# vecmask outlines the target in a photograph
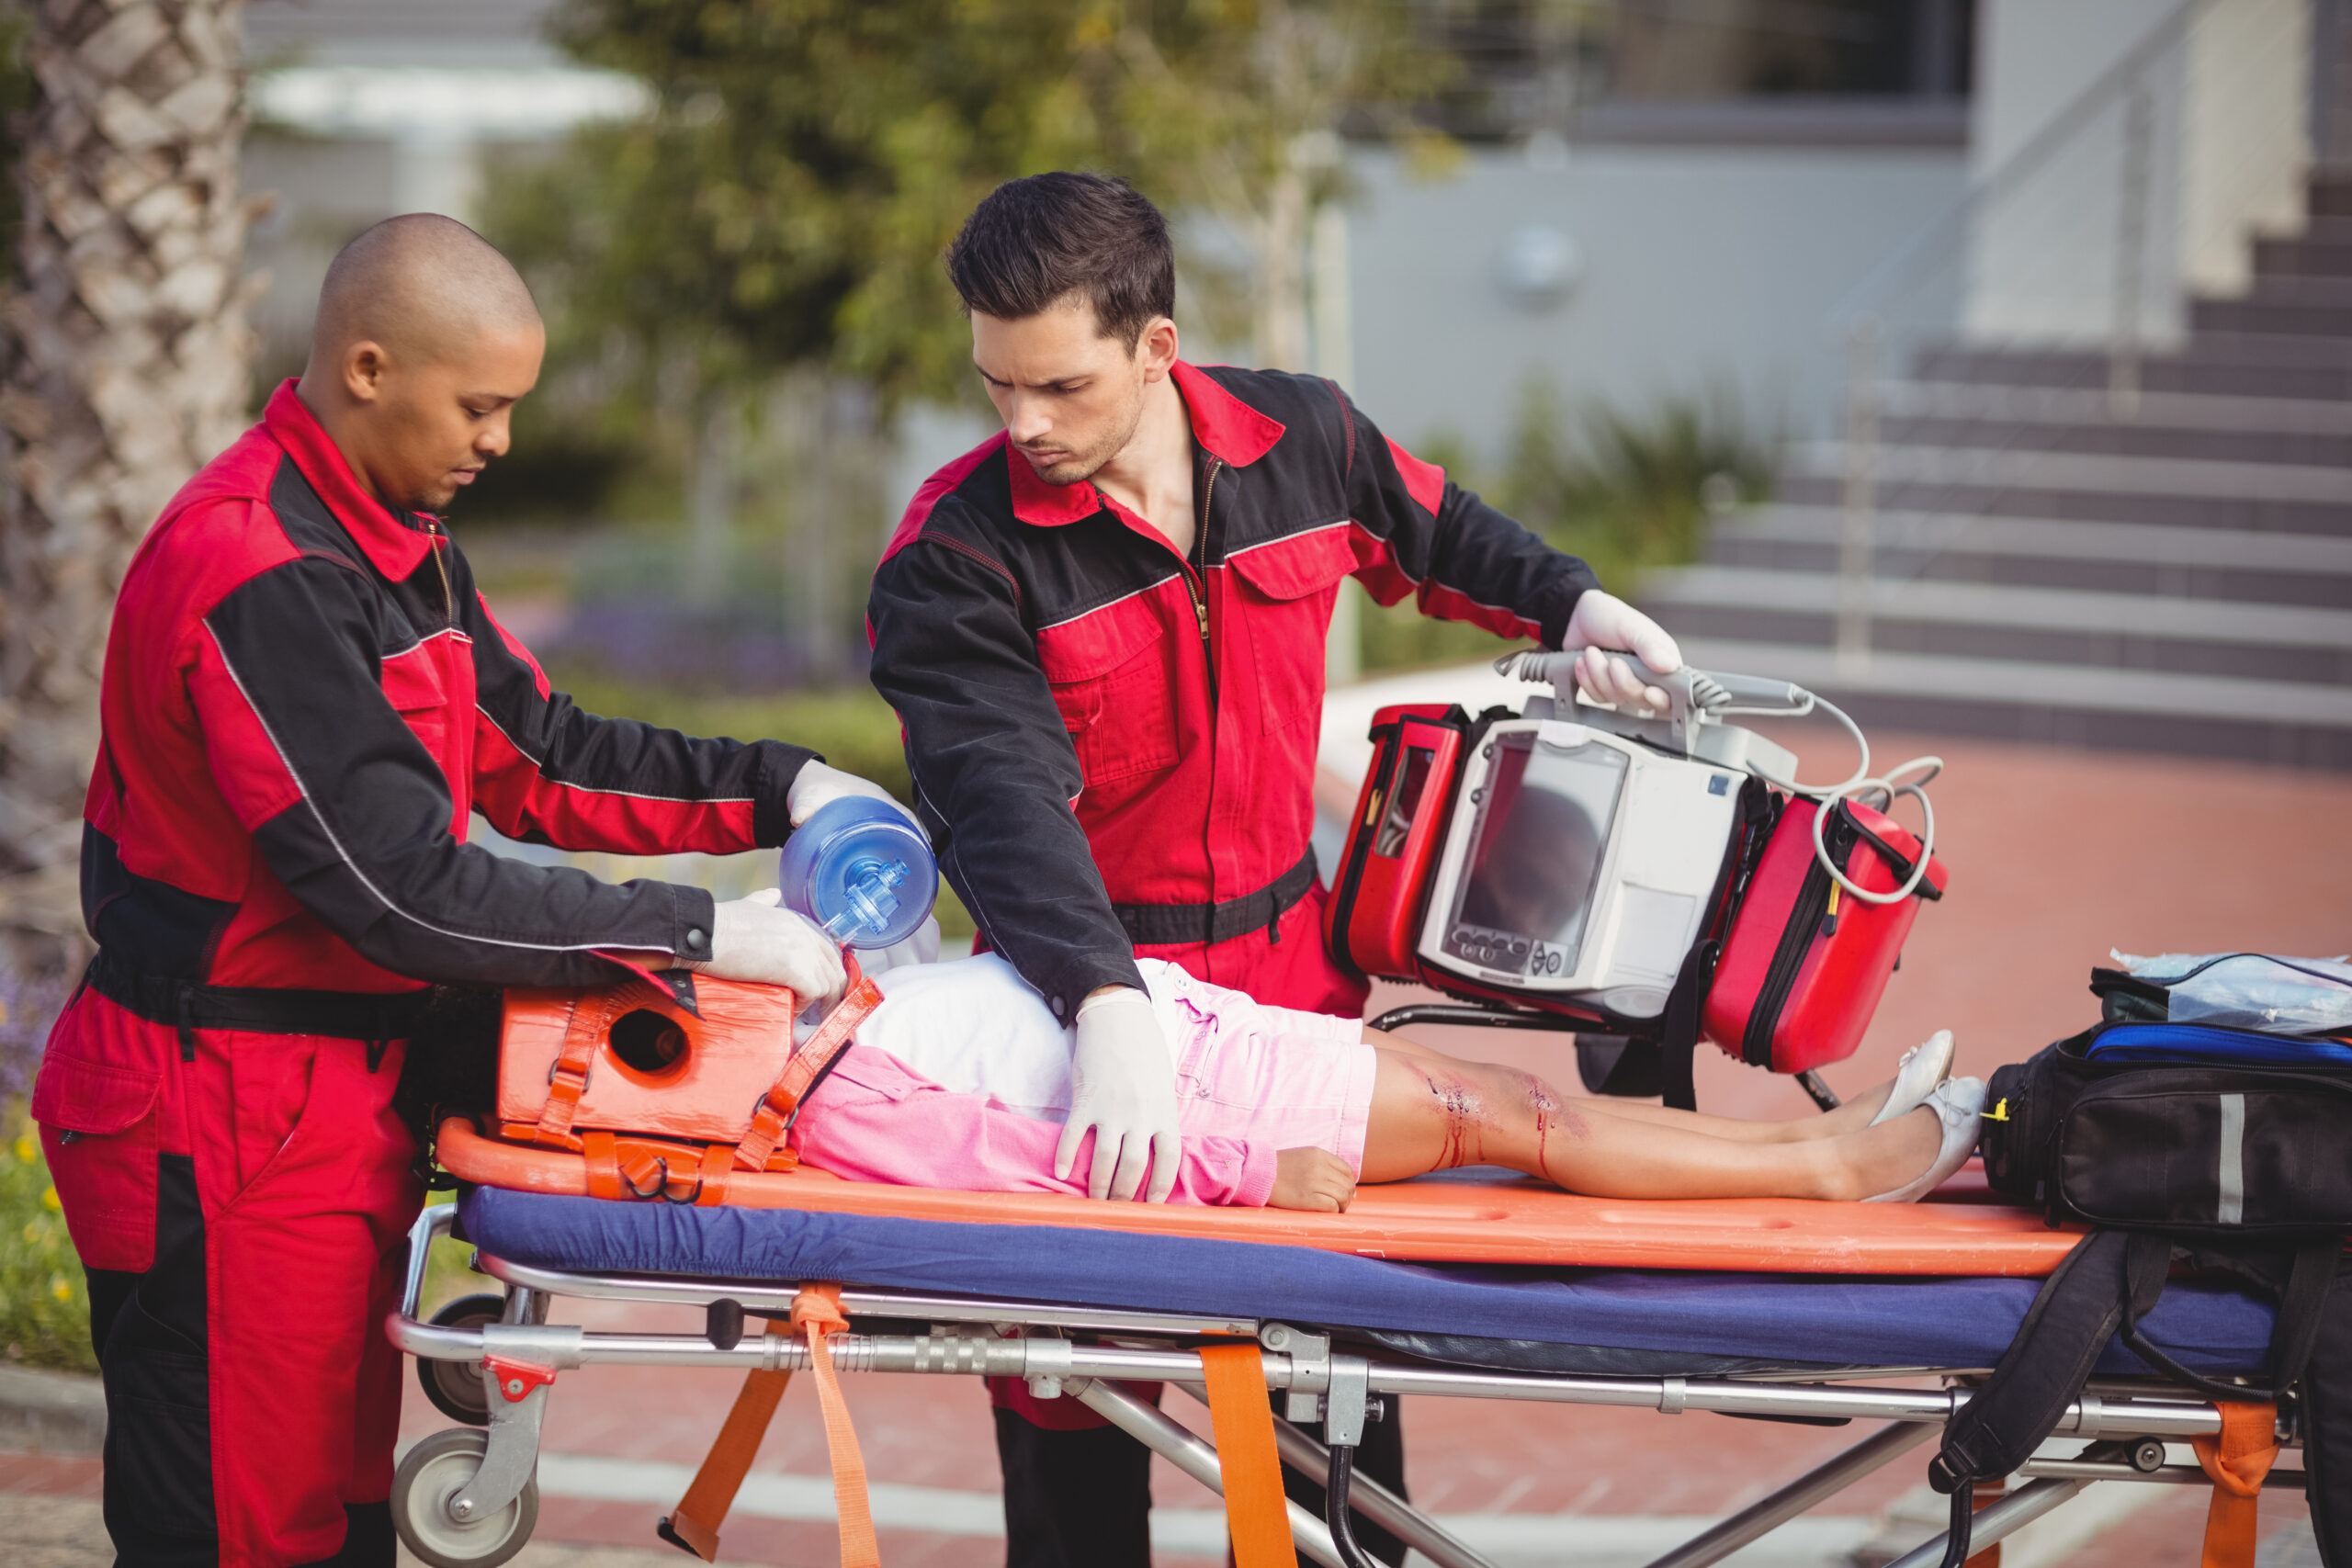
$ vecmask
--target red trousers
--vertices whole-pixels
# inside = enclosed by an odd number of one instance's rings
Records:
[[[403,1051],[395,1042],[371,1067],[365,1042],[319,1036],[193,1030],[193,1060],[183,1061],[179,1033],[85,988],[59,1019],[48,1045],[32,1102],[65,1216],[90,1278],[94,1328],[108,1404],[104,1512],[123,1568],[216,1562],[233,1568],[278,1568],[333,1560],[355,1566],[393,1562],[388,1508],[402,1370],[381,1324],[398,1296],[408,1228],[421,1205],[411,1137],[390,1108]]]

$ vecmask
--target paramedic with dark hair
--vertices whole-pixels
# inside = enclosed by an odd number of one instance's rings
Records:
[[[1341,579],[1351,575],[1383,604],[1414,595],[1423,612],[1548,645],[1631,649],[1661,671],[1679,663],[1673,642],[1654,622],[1600,590],[1592,574],[1385,438],[1331,381],[1282,372],[1197,367],[1178,358],[1172,250],[1163,216],[1122,180],[1057,172],[1001,185],[969,217],[945,261],[972,326],[975,367],[1007,429],[935,474],[919,489],[877,567],[869,606],[874,682],[902,718],[920,812],[983,936],[1075,1031],[1072,1105],[1057,1156],[1063,1169],[1086,1160],[1093,1196],[1164,1199],[1178,1166],[1174,1066],[1136,964],[1140,953],[1284,1008],[1360,1015],[1367,987],[1329,957],[1309,840],[1328,626]],[[1033,1401],[1018,1384],[994,1387],[1012,1568],[1101,1568],[1148,1562],[1147,1450],[1069,1401]],[[1663,703],[1620,661],[1592,652],[1578,674],[1604,700]],[[1364,1471],[1401,1485],[1401,1442],[1394,1415],[1367,1430]],[[1393,1562],[1402,1547],[1363,1525],[1365,1542]],[[1294,1494],[1319,1509],[1319,1487],[1293,1475]]]
[[[392,1566],[391,1486],[401,1359],[383,1335],[420,1199],[413,1141],[391,1105],[409,1039],[424,1022],[425,981],[588,987],[681,964],[823,996],[842,986],[840,953],[813,923],[755,898],[717,905],[703,889],[641,880],[615,887],[578,871],[500,857],[465,840],[473,811],[514,839],[615,852],[732,852],[775,844],[827,799],[882,791],[784,743],[701,739],[577,710],[492,616],[436,513],[509,445],[509,412],[537,381],[546,335],[523,280],[490,244],[451,219],[411,214],[372,227],[337,254],[325,278],[307,369],[271,395],[261,419],[166,504],[126,571],[110,627],[82,851],[82,902],[99,953],[51,1032],[31,1100],[65,1216],[85,1266],[105,1392],[104,1518],[124,1568]]]

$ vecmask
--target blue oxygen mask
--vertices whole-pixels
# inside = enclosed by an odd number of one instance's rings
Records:
[[[860,951],[889,947],[911,935],[932,910],[937,893],[936,863],[921,831],[895,807],[868,797],[848,796],[826,804],[792,834],[779,855],[779,884],[784,904],[820,925],[837,942]]]

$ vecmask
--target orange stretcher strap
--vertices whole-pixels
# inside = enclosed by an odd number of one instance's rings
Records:
[[[785,1068],[755,1111],[750,1129],[735,1152],[733,1163],[736,1169],[756,1172],[765,1169],[770,1156],[783,1139],[800,1100],[821,1072],[850,1043],[854,1032],[883,1000],[878,987],[861,972],[853,954],[845,951],[842,955],[850,983],[842,999],[805,1044],[792,1055]]]
[[[1254,1342],[1208,1347],[1201,1351],[1215,1441],[1217,1451],[1235,1568],[1297,1568],[1260,1348]]]
[[[689,1550],[706,1562],[717,1561],[719,1531],[768,1428],[791,1376],[787,1371],[756,1369],[749,1373],[720,1430],[683,1498],[659,1529],[662,1537]]]
[[[2219,1436],[2191,1438],[2200,1464],[2215,1483],[2209,1509],[2202,1561],[2203,1568],[2254,1568],[2260,1489],[2278,1453],[2275,1406],[2268,1403],[2230,1402],[2216,1404],[2222,1421]]]
[[[791,1323],[807,1335],[833,1478],[842,1568],[879,1568],[878,1545],[871,1513],[866,1474],[856,1436],[832,1366],[826,1337],[845,1331],[849,1324],[839,1302],[839,1284],[804,1285],[795,1297]]]

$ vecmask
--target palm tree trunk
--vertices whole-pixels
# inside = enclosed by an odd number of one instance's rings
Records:
[[[243,119],[236,0],[29,0],[25,60],[36,85],[16,176],[24,216],[13,285],[0,311],[0,954],[26,973],[64,967],[85,947],[74,884],[82,798],[96,747],[98,680],[113,600],[132,549],[180,483],[237,434],[248,402],[249,343],[241,271],[247,216],[239,190],[237,155]]]

